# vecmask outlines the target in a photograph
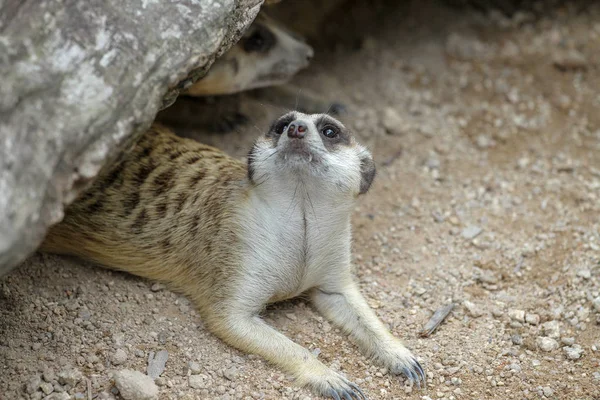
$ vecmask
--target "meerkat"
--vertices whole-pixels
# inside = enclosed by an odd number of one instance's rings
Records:
[[[194,96],[221,95],[236,93],[242,91],[285,83],[299,71],[307,67],[314,54],[312,47],[307,44],[302,37],[287,29],[262,11],[245,32],[240,40],[222,56],[218,58],[204,77],[184,91],[183,95]]]
[[[316,309],[354,339],[362,352],[394,374],[403,374],[420,386],[425,380],[425,373],[417,359],[381,322],[362,296],[351,271],[351,214],[358,197],[368,192],[377,171],[372,156],[339,121],[325,114],[309,115],[292,111],[277,119],[263,136],[258,138],[249,153],[246,164],[212,147],[177,136],[159,125],[154,125],[119,164],[103,172],[89,189],[67,209],[64,220],[51,228],[42,246],[42,251],[79,256],[111,268],[166,283],[171,288],[188,296],[196,306],[206,327],[225,342],[245,352],[258,354],[292,375],[298,384],[308,387],[318,394],[336,399],[367,399],[357,385],[326,366],[312,353],[269,326],[260,316],[267,304],[303,295],[311,299]]]

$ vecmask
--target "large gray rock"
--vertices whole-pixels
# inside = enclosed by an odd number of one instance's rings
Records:
[[[262,0],[184,0],[178,1],[140,0],[1,0],[0,8],[0,276],[27,257],[40,243],[48,227],[62,219],[64,209],[94,178],[102,167],[109,163],[150,125],[158,110],[174,101],[179,91],[203,76],[216,57],[228,49],[252,21],[259,10]]]

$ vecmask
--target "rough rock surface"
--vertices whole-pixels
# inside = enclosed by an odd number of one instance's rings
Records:
[[[0,150],[0,276],[20,262],[40,244],[48,226],[61,220],[64,207],[137,135],[148,127],[160,107],[174,101],[178,90],[201,77],[213,61],[233,43],[258,12],[262,0],[229,0],[168,2],[153,0],[47,0],[7,0],[0,3]]]

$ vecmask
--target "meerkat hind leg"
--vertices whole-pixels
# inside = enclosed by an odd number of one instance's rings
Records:
[[[357,386],[338,373],[332,370],[319,361],[309,350],[297,344],[270,326],[256,314],[240,313],[233,313],[216,320],[222,320],[211,330],[220,338],[231,345],[241,350],[259,355],[276,365],[294,375],[298,384],[302,386],[307,386],[317,393],[337,400],[346,399],[366,400],[367,398]]]
[[[403,374],[418,386],[426,383],[426,377],[423,368],[409,350],[402,344],[400,340],[393,336],[379,319],[360,293],[355,283],[351,281],[344,284],[314,289],[312,293],[312,300],[316,308],[326,317],[340,327],[354,339],[361,350],[395,374]]]

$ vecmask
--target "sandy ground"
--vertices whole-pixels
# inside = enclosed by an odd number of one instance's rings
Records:
[[[510,19],[464,13],[422,3],[388,9],[356,46],[341,45],[332,51],[319,48],[313,64],[294,83],[345,103],[350,112],[342,118],[373,151],[380,167],[375,186],[358,204],[353,219],[355,231],[354,258],[361,289],[384,322],[418,355],[428,372],[428,389],[411,388],[402,377],[390,376],[361,355],[342,333],[325,321],[302,299],[270,307],[264,318],[289,337],[319,354],[319,358],[360,385],[371,399],[600,399],[600,67],[600,6],[579,11],[567,9],[536,19],[521,13]],[[111,272],[80,261],[38,254],[0,282],[0,399],[120,399],[111,381],[114,371],[129,369],[146,372],[149,356],[163,349],[170,353],[165,370],[157,381],[162,399],[315,399],[307,390],[295,388],[288,376],[256,356],[246,355],[222,343],[203,328],[201,319],[185,299],[158,285],[124,274]],[[243,157],[256,133],[281,111],[241,96],[251,123],[225,135],[201,134],[196,137]],[[418,332],[436,309],[451,302],[457,307],[430,338],[420,338]]]

